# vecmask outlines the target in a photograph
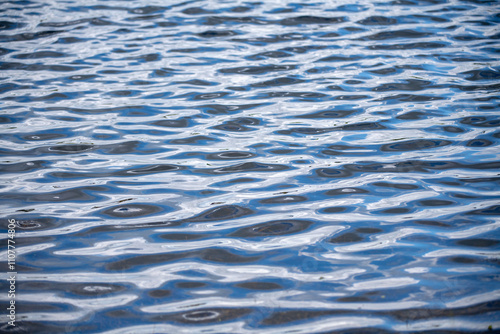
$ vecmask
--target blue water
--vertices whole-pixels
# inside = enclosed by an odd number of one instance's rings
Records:
[[[7,271],[1,272],[2,332],[29,333],[484,333],[500,329],[500,187],[500,61],[500,3],[474,0],[316,1],[82,1],[34,1],[5,1],[0,4],[1,224],[5,233],[8,219],[16,219],[17,283],[15,329],[6,325]],[[7,259],[7,233],[2,234],[2,262]]]

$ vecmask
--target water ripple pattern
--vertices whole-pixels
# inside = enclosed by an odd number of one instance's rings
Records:
[[[492,0],[370,0],[170,1],[27,0],[2,2],[0,6],[0,180],[1,229],[6,232],[9,219],[15,219],[17,261],[16,328],[2,322],[0,331],[16,333],[397,333],[485,333],[500,330],[500,149],[500,32],[500,3]],[[7,287],[7,272],[0,273],[3,287]],[[2,306],[9,302],[2,288]]]

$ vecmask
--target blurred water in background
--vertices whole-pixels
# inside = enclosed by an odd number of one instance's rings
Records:
[[[429,333],[486,332],[500,328],[499,241],[500,214],[499,5],[496,1],[465,0],[327,1],[66,1],[42,0],[38,1],[5,1],[0,4],[1,209],[3,230],[7,230],[7,218],[17,219],[17,325],[15,331],[2,322],[2,331],[30,333]],[[7,305],[7,293],[1,293],[2,305]],[[8,288],[3,271],[2,291]]]

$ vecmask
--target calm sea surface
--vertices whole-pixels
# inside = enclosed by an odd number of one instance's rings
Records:
[[[7,325],[8,266],[1,271],[2,333],[268,333],[487,333],[500,329],[500,105],[500,4],[495,1],[436,0],[228,1],[71,1],[42,0],[0,2],[0,198],[3,264],[7,262],[7,219],[15,219],[16,327]]]

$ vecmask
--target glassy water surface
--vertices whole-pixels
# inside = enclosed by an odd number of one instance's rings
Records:
[[[499,7],[496,1],[417,0],[373,1],[66,1],[44,0],[36,1],[4,1],[0,6],[1,205],[3,230],[7,230],[7,218],[16,220],[17,279],[17,325],[15,331],[2,322],[2,331],[29,333],[408,333],[490,332],[500,328],[499,241],[500,216]],[[2,306],[8,302],[6,293],[1,292]]]

